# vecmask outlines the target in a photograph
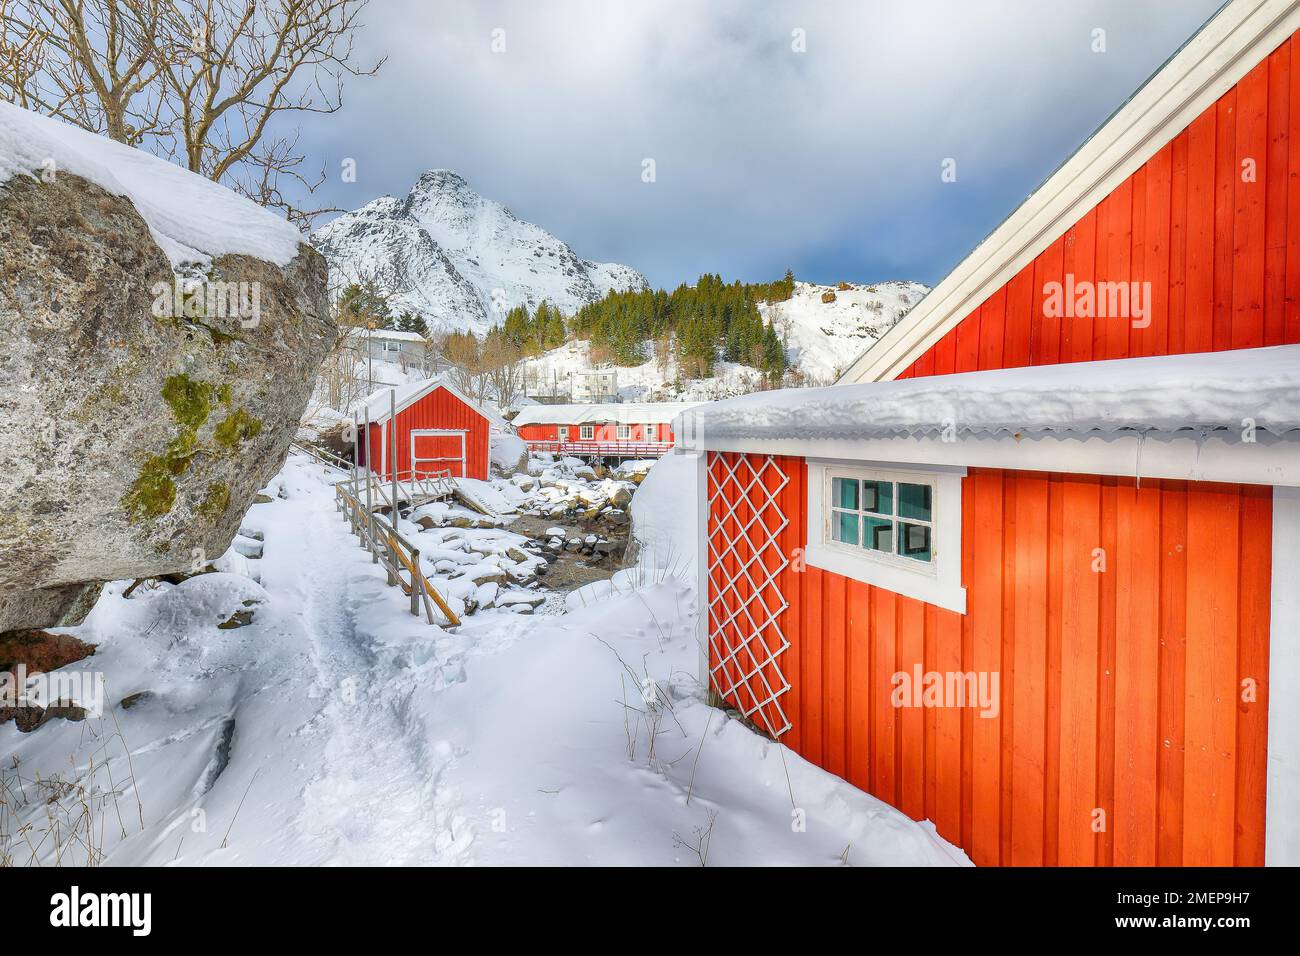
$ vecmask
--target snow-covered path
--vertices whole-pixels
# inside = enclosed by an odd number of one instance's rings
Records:
[[[276,560],[264,583],[271,591],[297,595],[314,673],[312,695],[322,703],[311,729],[324,737],[320,761],[303,793],[302,811],[296,822],[306,843],[327,846],[331,857],[341,862],[365,865],[449,862],[468,845],[470,835],[449,810],[450,800],[439,784],[447,748],[429,747],[429,729],[409,704],[416,687],[405,688],[390,670],[391,662],[377,655],[370,636],[358,628],[358,606],[397,601],[342,520],[329,521],[329,515],[317,506],[311,513],[313,534],[272,538]]]
[[[700,865],[704,838],[709,864],[962,864],[964,856],[919,824],[706,706],[694,677],[694,594],[671,579],[624,588],[564,615],[526,617],[504,610],[479,611],[453,634],[415,619],[335,511],[332,488],[322,467],[292,458],[273,488],[273,503],[254,506],[244,524],[264,534],[264,558],[230,567],[260,575],[261,585],[238,573],[212,573],[122,599],[122,584],[111,585],[85,625],[70,630],[100,647],[94,656],[73,666],[105,673],[112,707],[102,720],[53,721],[29,736],[0,725],[0,750],[17,758],[20,778],[78,780],[96,793],[100,848],[109,864],[539,864]],[[214,627],[245,601],[254,601],[254,623],[231,631]],[[34,820],[47,811],[35,798],[25,811]],[[142,690],[129,708],[119,701]]]

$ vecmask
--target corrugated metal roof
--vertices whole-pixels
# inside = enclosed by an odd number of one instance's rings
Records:
[[[903,437],[959,438],[1010,435],[1021,437],[1091,437],[1124,434],[1187,437],[1200,433],[1260,431],[1279,436],[1300,430],[1300,344],[1268,348],[1027,367],[818,388],[764,392],[711,404],[694,410],[677,430],[707,448],[714,441],[793,439],[862,439]]]

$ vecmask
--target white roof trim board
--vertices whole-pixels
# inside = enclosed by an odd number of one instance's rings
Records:
[[[747,446],[766,451],[770,441],[845,442],[893,438],[930,438],[951,443],[966,437],[1079,438],[1133,436],[1173,438],[1240,437],[1245,433],[1300,442],[1300,345],[1027,367],[808,389],[789,389],[757,393],[694,409],[676,431],[704,448]]]
[[[905,317],[853,363],[839,380],[840,385],[894,379],[1040,254],[1300,27],[1300,5],[1291,0],[1231,0],[1016,210],[916,305]]]
[[[554,424],[567,425],[609,423],[648,424],[668,424],[684,411],[696,407],[701,403],[609,403],[605,404],[585,404],[529,405],[522,408],[511,424],[516,426],[536,424]]]
[[[510,425],[496,413],[468,397],[448,380],[442,377],[416,381],[402,385],[382,387],[366,398],[361,404],[361,410],[368,409],[371,424],[387,421],[394,399],[390,393],[395,391],[396,411],[400,413],[436,389],[443,388],[484,417],[493,425],[505,429]]]

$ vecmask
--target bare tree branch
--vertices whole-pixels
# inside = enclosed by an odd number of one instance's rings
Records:
[[[342,107],[345,78],[374,75],[385,60],[359,66],[353,44],[367,0],[0,0],[0,95],[21,106],[51,115],[133,146],[143,146],[282,212],[304,230],[321,214],[338,210],[291,202],[285,187],[310,196],[325,179],[324,168],[316,178],[304,173],[305,157],[297,150],[298,130],[282,127],[281,119],[297,114],[331,114]]]

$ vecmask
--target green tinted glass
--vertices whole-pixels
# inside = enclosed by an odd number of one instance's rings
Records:
[[[859,506],[858,481],[854,479],[840,478],[833,478],[832,501],[834,507],[857,510]]]
[[[911,518],[927,521],[932,520],[932,486],[920,484],[898,483],[898,516],[905,518]]]
[[[862,510],[875,513],[888,515],[893,513],[893,482],[864,480],[862,483],[863,487],[863,501]]]
[[[917,560],[928,562],[932,560],[931,533],[931,528],[928,526],[899,521],[898,554]]]
[[[891,553],[894,549],[893,542],[893,524],[891,520],[878,518],[863,517],[863,548]]]
[[[859,519],[856,514],[834,511],[832,521],[832,531],[834,540],[848,544],[857,545],[859,541]]]

